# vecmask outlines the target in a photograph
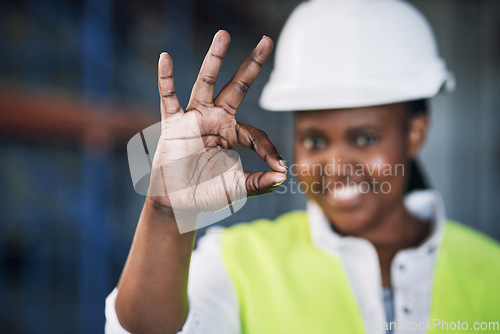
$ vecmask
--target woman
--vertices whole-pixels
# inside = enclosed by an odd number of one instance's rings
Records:
[[[272,222],[264,220],[207,233],[191,258],[195,231],[179,234],[179,230],[194,230],[199,213],[222,209],[229,200],[269,193],[286,179],[287,167],[264,132],[235,120],[236,110],[272,50],[272,40],[265,36],[230,81],[214,99],[214,86],[230,38],[226,31],[218,31],[204,61],[186,110],[182,109],[176,97],[170,56],[161,54],[159,64],[159,86],[162,114],[162,133],[154,159],[151,184],[128,259],[117,289],[107,298],[107,333],[295,333],[432,332],[484,330],[483,325],[500,321],[500,246],[490,239],[459,224],[446,220],[438,193],[431,191],[410,191],[422,184],[414,161],[424,141],[428,123],[424,100],[435,95],[450,79],[436,51],[431,30],[420,14],[406,3],[397,0],[313,1],[300,5],[291,16],[280,38],[275,68],[260,102],[269,110],[295,110],[295,171],[309,200],[307,211],[295,211],[281,216]],[[239,143],[256,151],[268,164],[272,171],[248,173],[231,163],[230,148]],[[203,180],[204,175],[221,176],[222,182],[206,182],[193,187],[193,180]]]

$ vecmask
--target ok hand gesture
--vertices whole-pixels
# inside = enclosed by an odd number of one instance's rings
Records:
[[[174,211],[177,219],[181,216],[195,216],[203,212],[212,212],[222,209],[233,202],[247,197],[268,193],[278,184],[285,180],[287,167],[272,143],[264,132],[252,126],[237,122],[236,113],[242,101],[272,50],[273,43],[269,37],[263,37],[250,55],[241,65],[233,77],[214,98],[214,87],[231,37],[226,31],[219,31],[215,36],[203,62],[186,109],[182,108],[178,100],[174,86],[172,58],[167,54],[162,52],[159,60],[158,75],[159,91],[161,98],[161,135],[154,158],[148,195],[159,205]],[[238,144],[253,150],[269,165],[272,171],[245,172],[238,163],[238,155],[231,149]]]

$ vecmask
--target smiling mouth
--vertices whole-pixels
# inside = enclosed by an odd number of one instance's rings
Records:
[[[334,197],[340,200],[348,200],[356,197],[362,194],[361,186],[358,184],[347,184],[349,185],[344,185],[336,186],[332,192]]]
[[[363,197],[367,192],[366,185],[364,188],[361,183],[353,182],[352,181],[347,183],[341,183],[337,182],[333,188],[332,186],[332,190],[325,194],[327,200],[330,204],[335,206],[344,208],[358,206],[361,202]]]

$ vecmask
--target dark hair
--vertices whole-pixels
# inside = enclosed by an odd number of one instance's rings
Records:
[[[428,104],[428,100],[426,99],[418,99],[420,100],[416,100],[408,101],[407,104],[411,117],[421,114],[428,115],[428,109],[429,111]]]
[[[427,179],[424,174],[417,159],[413,159],[410,161],[409,172],[409,179],[407,188],[407,192],[422,189],[428,189],[429,187]],[[410,114],[410,117],[414,117],[422,114],[427,116],[429,112],[428,105],[428,101],[425,99],[420,99],[407,102],[408,109]]]

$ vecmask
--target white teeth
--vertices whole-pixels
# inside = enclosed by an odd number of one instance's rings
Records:
[[[340,200],[346,200],[351,199],[357,196],[360,192],[360,186],[357,184],[353,185],[349,184],[350,185],[342,186],[337,186],[334,191],[334,197]]]

